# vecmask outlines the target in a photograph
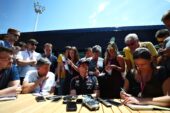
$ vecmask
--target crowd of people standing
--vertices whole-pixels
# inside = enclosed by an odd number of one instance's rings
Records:
[[[13,92],[18,93],[40,93],[43,95],[53,93],[57,95],[70,95],[93,94],[97,97],[106,98],[120,98],[124,99],[124,104],[130,103],[141,104],[153,104],[165,106],[170,106],[170,67],[170,10],[162,16],[162,21],[168,29],[162,29],[157,31],[155,36],[158,42],[158,45],[153,46],[152,42],[141,42],[140,39],[136,33],[130,33],[126,35],[124,41],[126,45],[123,50],[124,55],[120,54],[119,49],[115,41],[111,40],[108,44],[103,58],[101,57],[102,49],[101,45],[95,45],[86,49],[84,56],[80,59],[78,49],[74,46],[66,46],[64,52],[56,56],[52,53],[53,45],[49,42],[44,44],[44,53],[35,52],[39,42],[35,39],[29,39],[26,43],[20,42],[16,47],[15,42],[19,41],[20,31],[12,28],[8,28],[7,34],[4,40],[0,40],[0,96],[6,95]],[[121,89],[125,89],[122,93]]]

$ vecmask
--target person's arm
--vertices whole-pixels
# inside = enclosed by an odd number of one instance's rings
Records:
[[[128,96],[124,99],[123,104],[140,104],[138,105],[142,104],[140,105],[144,104],[147,105],[145,104],[150,105],[156,105],[161,106],[170,107],[170,96],[167,95],[167,96],[156,97],[152,98],[140,98],[134,97],[130,95],[131,96]]]
[[[117,58],[117,60],[120,66],[115,65],[111,65],[111,67],[121,72],[124,72],[125,70],[125,62],[122,56],[119,55]]]
[[[36,65],[34,64],[38,63],[34,60],[27,61],[19,59],[17,59],[17,65],[20,66],[32,65]]]
[[[136,104],[148,104],[162,106],[170,106],[170,96],[168,95],[170,92],[170,76],[169,78],[165,80],[162,87],[163,87],[163,91],[165,96],[156,97],[152,98],[141,98],[133,97],[132,95],[128,94],[125,92],[121,92],[120,95],[123,100],[124,98],[123,104],[133,103]]]
[[[62,62],[58,62],[57,69],[57,82],[56,80],[57,84],[60,83],[61,74],[63,66],[63,63]]]
[[[10,94],[19,94],[21,91],[22,90],[20,86],[20,80],[15,80],[10,82],[9,81],[8,87],[4,89],[0,90],[0,96],[4,96]]]
[[[79,72],[78,68],[72,61],[68,59],[67,61],[70,66],[75,70],[78,72]]]
[[[44,81],[45,80],[49,78],[45,76],[43,77],[41,77],[36,81],[32,83],[28,83],[30,82],[24,80],[23,85],[22,89],[23,87],[22,92],[23,93],[26,94],[24,93],[29,93],[33,91],[34,91],[34,89],[38,86],[40,86],[38,85]]]

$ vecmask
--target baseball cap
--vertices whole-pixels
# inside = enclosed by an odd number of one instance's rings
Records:
[[[79,60],[77,64],[79,66],[82,64],[87,64],[88,65],[89,64],[89,60],[87,59],[83,58]]]
[[[28,43],[32,44],[36,44],[37,46],[38,42],[38,41],[34,39],[30,39],[29,38]]]

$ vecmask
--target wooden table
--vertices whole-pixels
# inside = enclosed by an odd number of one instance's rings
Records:
[[[36,102],[35,98],[36,97],[30,94],[22,94],[21,96],[20,94],[16,100],[8,101],[0,101],[0,113],[65,113],[66,111],[66,105],[61,103],[64,101],[62,100],[61,100],[57,102],[52,102],[49,100],[48,100],[44,102]],[[170,111],[160,111],[156,110],[150,111],[136,111],[132,110],[129,108],[123,105],[117,106],[112,105],[112,107],[106,107],[102,104],[100,102],[100,106],[99,110],[95,111],[90,111],[85,107],[80,104],[77,104],[77,108],[78,108],[76,112],[73,113],[89,113],[93,112],[98,113],[170,113]],[[118,101],[120,100],[115,100]]]

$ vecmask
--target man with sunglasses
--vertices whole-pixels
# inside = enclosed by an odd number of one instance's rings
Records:
[[[7,47],[5,48],[10,48],[14,47],[14,43],[17,41],[18,41],[20,35],[20,31],[17,30],[12,28],[9,28],[7,32],[7,34],[4,39],[5,40],[0,40],[0,46]]]
[[[153,61],[156,61],[156,59],[158,55],[158,53],[154,46],[151,42],[140,42],[137,34],[133,33],[129,33],[131,34],[126,35],[125,40],[125,44],[127,45],[124,49],[123,47],[123,52],[125,56],[124,55],[127,66],[128,71],[135,67],[133,57],[133,53],[136,49],[140,47],[144,47],[148,49],[149,49],[149,50],[151,53]]]
[[[36,50],[36,47],[38,43],[35,39],[29,39],[27,42],[27,49],[25,51],[21,51],[18,53],[16,58],[19,70],[20,77],[21,83],[21,85],[26,74],[29,70],[35,70],[36,68],[36,66],[35,66],[37,62],[41,57],[40,53],[38,53],[34,50]]]

